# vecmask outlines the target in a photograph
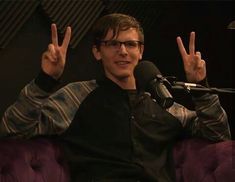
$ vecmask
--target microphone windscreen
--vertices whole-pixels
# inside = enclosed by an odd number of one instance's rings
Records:
[[[156,78],[157,75],[161,75],[161,73],[155,65],[150,61],[141,60],[137,65],[134,70],[134,76],[136,80],[137,89],[144,90],[147,88],[149,83]]]

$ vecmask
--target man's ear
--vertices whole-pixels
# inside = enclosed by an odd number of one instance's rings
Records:
[[[143,55],[144,49],[144,45],[141,45],[140,48],[140,55],[139,60],[141,60]]]
[[[100,51],[95,44],[92,48],[92,52],[94,56],[97,61],[101,60],[101,56]]]

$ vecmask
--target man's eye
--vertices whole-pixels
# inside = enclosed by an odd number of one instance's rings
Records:
[[[107,42],[107,45],[110,46],[118,46],[119,44],[119,42],[117,41],[111,41]]]
[[[128,47],[136,47],[137,46],[137,42],[133,41],[129,41],[125,42],[125,45]]]

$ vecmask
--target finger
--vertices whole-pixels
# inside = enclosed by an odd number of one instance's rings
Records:
[[[189,54],[192,55],[195,53],[195,32],[191,32],[190,35],[189,48]]]
[[[58,46],[58,40],[57,29],[56,24],[52,24],[51,27],[51,33],[52,43],[54,46]]]
[[[58,61],[63,62],[64,60],[64,58],[61,51],[60,52],[59,48],[55,48],[55,52],[57,60],[60,60]]]
[[[55,46],[53,44],[49,44],[48,46],[48,50],[51,54],[54,59],[56,59],[56,55]]]
[[[200,60],[201,58],[201,54],[198,50],[195,54]]]
[[[51,62],[56,62],[57,60],[58,59],[54,59],[54,57],[49,53],[51,52],[45,52],[43,55],[43,60],[47,60]]]
[[[199,68],[202,68],[206,66],[205,60],[201,60],[198,65]]]
[[[187,56],[187,53],[184,46],[182,41],[180,37],[177,37],[177,40],[176,38],[178,46],[180,53],[182,57]]]
[[[62,47],[66,50],[67,50],[71,37],[71,28],[69,25],[66,30],[65,36],[63,40]]]

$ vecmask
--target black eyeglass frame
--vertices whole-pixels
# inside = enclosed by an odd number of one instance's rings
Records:
[[[130,45],[128,46],[128,43],[137,43],[138,46],[139,48],[139,46],[144,45],[144,42],[137,40],[129,40],[125,41],[111,40],[99,40],[101,41],[97,41],[98,45],[104,44],[105,46],[109,46],[109,47],[113,46],[118,46],[116,47],[120,48],[122,44],[126,47],[131,47],[133,45]],[[112,44],[111,43],[116,43],[116,45],[114,44]],[[133,46],[133,47],[137,47],[137,46]],[[107,44],[110,43],[110,44],[111,45]]]

